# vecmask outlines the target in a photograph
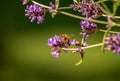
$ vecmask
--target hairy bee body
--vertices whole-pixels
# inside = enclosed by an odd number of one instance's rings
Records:
[[[69,45],[70,45],[70,37],[66,34],[62,34],[61,37],[65,42],[66,43]]]

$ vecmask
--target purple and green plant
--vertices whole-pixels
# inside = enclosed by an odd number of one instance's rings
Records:
[[[55,35],[55,36],[48,39],[48,46],[50,46],[52,50],[51,55],[59,59],[61,51],[64,51],[66,54],[69,50],[70,51],[73,53],[79,53],[81,56],[81,60],[74,65],[78,65],[82,63],[84,57],[85,51],[85,49],[101,46],[102,51],[112,51],[113,54],[120,54],[120,32],[112,31],[110,30],[115,27],[120,27],[120,23],[119,22],[120,16],[116,14],[120,5],[120,0],[97,0],[96,2],[93,0],[73,0],[73,3],[65,7],[60,7],[60,0],[55,0],[54,4],[53,2],[48,3],[49,5],[49,6],[39,3],[34,0],[22,0],[23,5],[27,6],[26,7],[25,12],[25,16],[28,16],[32,23],[36,19],[38,24],[42,24],[45,19],[45,13],[49,12],[54,19],[54,16],[58,14],[62,14],[66,16],[72,17],[80,20],[80,26],[82,30],[81,32],[80,30],[80,35],[82,38],[82,40],[80,41],[75,40],[77,39],[71,39],[71,37],[69,35],[65,34],[59,35]],[[87,40],[88,40],[91,35],[96,34],[97,30],[98,31],[104,32],[104,34],[102,42],[97,44],[92,45],[88,45],[86,41]],[[108,6],[108,5],[105,4],[105,2],[112,2],[113,4],[113,8],[111,11]],[[100,29],[97,25],[97,23],[101,24],[105,24],[106,26],[105,25],[106,30]],[[71,13],[64,11],[65,10],[69,10],[71,9],[79,14],[80,12],[80,15],[71,14]],[[97,18],[102,17],[106,18],[106,21],[97,19]],[[30,5],[26,5],[30,2],[34,3]],[[73,46],[72,48],[70,47]]]

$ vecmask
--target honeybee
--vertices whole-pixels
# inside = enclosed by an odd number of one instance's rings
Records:
[[[70,44],[70,37],[66,34],[62,34],[61,37],[69,46]]]

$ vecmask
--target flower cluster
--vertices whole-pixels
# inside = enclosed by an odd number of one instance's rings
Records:
[[[108,34],[108,35],[105,39],[104,43],[105,45],[105,50],[111,50],[113,53],[120,54],[120,33],[116,33],[118,34]]]
[[[86,39],[92,34],[94,34],[97,30],[97,25],[89,21],[85,20],[86,21],[81,21],[80,23],[82,30],[83,31],[79,34],[84,35],[85,34],[86,35],[85,38]]]
[[[84,0],[82,1],[80,7],[81,5],[81,9],[82,15],[85,15],[86,16],[86,20],[80,22],[80,25],[82,29],[82,32],[80,33],[81,35],[85,34],[85,39],[87,39],[90,35],[95,33],[96,32],[98,28],[97,29],[97,24],[95,24],[90,21],[91,19],[95,19],[99,17],[99,15],[100,17],[102,13],[101,9],[96,5],[98,4],[96,4],[92,1],[88,0]]]
[[[28,4],[25,11],[26,12],[25,16],[29,16],[29,18],[31,21],[32,23],[36,18],[37,20],[38,25],[39,24],[43,22],[45,14],[45,9],[42,7],[38,5],[35,4],[33,5],[28,6]]]
[[[51,2],[50,3],[50,7],[49,12],[53,14],[56,14],[57,13],[56,6],[56,5]]]
[[[73,45],[77,47],[77,48],[86,47],[88,44],[86,42],[82,43],[79,42],[74,40],[70,40],[69,36],[65,34],[61,34],[63,35],[56,35],[53,37],[48,39],[48,44],[52,49],[53,52],[51,52],[52,56],[57,57],[58,58],[62,48],[68,48],[69,46]],[[81,49],[76,49],[78,50],[73,50],[72,53],[78,53],[79,51],[80,54],[84,54],[85,52],[85,50]],[[69,51],[64,49],[64,52],[66,52]]]
[[[75,0],[72,2],[74,3],[69,6],[72,7],[73,10],[76,11],[80,12],[80,6],[76,0]]]
[[[58,13],[69,16],[80,19],[82,19],[82,21],[80,21],[80,25],[82,30],[80,33],[80,34],[82,37],[82,38],[81,42],[74,40],[76,39],[72,40],[71,41],[70,36],[69,36],[65,34],[60,35],[56,35],[53,37],[48,39],[48,44],[51,48],[52,50],[51,55],[57,58],[59,57],[62,50],[66,53],[67,51],[71,50],[73,54],[74,53],[80,53],[81,57],[81,61],[80,61],[75,65],[79,65],[82,61],[85,53],[85,49],[88,48],[99,46],[103,45],[103,49],[106,50],[112,51],[113,53],[120,54],[120,33],[115,34],[109,34],[109,32],[113,33],[111,32],[114,32],[109,30],[114,26],[120,26],[117,19],[120,18],[120,16],[115,16],[116,10],[118,6],[117,4],[116,9],[114,5],[113,8],[113,13],[104,5],[104,1],[108,1],[110,0],[98,1],[97,3],[92,0],[81,0],[83,1],[77,0],[73,0],[73,4],[70,5],[70,7],[59,7],[60,0],[55,0],[55,3],[50,2],[49,6],[43,4],[39,4],[39,3],[33,0],[22,0],[23,5],[25,5],[29,2],[31,1],[34,4],[32,5],[27,5],[25,11],[25,16],[28,16],[31,21],[32,22],[36,20],[38,24],[41,24],[44,20],[45,14],[47,10],[52,16],[53,17]],[[100,29],[99,31],[105,32],[103,38],[103,42],[101,43],[89,46],[88,45],[86,42],[86,41],[90,36],[91,35],[97,32],[98,29],[97,24],[93,23],[94,22],[102,24],[106,24],[106,26],[107,30],[102,30]],[[75,11],[80,12],[82,16],[86,16],[85,17],[77,16],[76,15],[63,11],[66,9],[71,9],[71,8]],[[107,18],[107,23],[106,21],[96,20],[94,20],[101,16]],[[103,2],[103,4],[99,5],[98,4],[100,3]],[[72,46],[76,48],[68,48]],[[103,7],[100,6],[103,5]],[[108,14],[107,12],[108,10]],[[103,13],[104,11],[104,15]],[[115,31],[114,33],[116,33]]]
[[[61,48],[68,48],[72,43],[69,39],[69,38],[66,34],[66,37],[64,37],[61,35],[62,36],[56,35],[52,38],[49,38],[48,40],[48,44],[51,48],[52,47],[53,52],[51,54],[56,57],[59,57],[60,51],[61,53]]]
[[[88,18],[95,19],[102,15],[102,11],[101,10],[97,5],[97,3],[96,5],[93,1],[87,0],[83,0],[81,3],[81,9],[82,15],[84,15]]]

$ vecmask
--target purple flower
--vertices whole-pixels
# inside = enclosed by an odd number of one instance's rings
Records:
[[[58,58],[60,54],[62,49],[60,48],[67,48],[72,45],[73,45],[79,49],[77,49],[72,51],[72,53],[80,53],[82,56],[85,52],[85,49],[80,49],[81,47],[85,47],[89,45],[85,42],[81,43],[79,41],[71,40],[70,41],[70,37],[65,34],[61,34],[63,35],[56,35],[53,37],[48,39],[48,45],[50,46],[52,50],[51,55],[57,58]],[[69,51],[65,49],[63,50],[65,53]]]
[[[107,16],[108,24],[106,26],[107,28],[112,26],[112,24],[111,21],[112,23],[112,18],[109,16]]]
[[[60,35],[56,35],[53,37],[48,39],[48,44],[51,48],[53,52],[51,54],[56,57],[59,57],[59,53],[61,52],[60,48],[68,48],[69,46],[73,44],[73,41],[72,43],[73,40],[69,40],[71,39],[67,38],[68,40],[67,41],[65,37],[63,37],[63,35],[58,36]],[[64,52],[67,52],[67,50],[64,50]]]
[[[97,30],[97,25],[89,21],[85,20],[86,21],[81,21],[80,23],[82,30],[83,31],[79,34],[84,35],[85,35],[85,39],[87,39],[90,35],[95,33]]]
[[[105,39],[104,43],[105,47],[104,49],[107,50],[111,50],[113,53],[120,54],[120,33],[116,33],[118,34],[108,34],[108,35]]]
[[[53,38],[49,38],[48,40],[48,44],[49,46],[53,46],[53,41],[54,39]]]
[[[75,45],[76,47],[80,47],[81,45],[81,43],[77,41],[76,40]]]
[[[73,10],[76,11],[80,12],[80,6],[76,0],[75,0],[72,2],[74,3],[69,6],[72,7]]]
[[[52,56],[53,56],[57,58],[59,58],[59,53],[60,55],[59,51],[53,51],[55,52],[51,52]]]
[[[27,5],[25,12],[26,12],[25,16],[29,16],[29,18],[31,21],[32,22],[36,19],[37,19],[37,23],[40,24],[43,22],[45,14],[45,9],[42,7],[35,4],[34,5],[30,5],[30,6]]]
[[[88,18],[96,19],[97,18],[100,16],[101,16],[102,12],[100,8],[99,8],[97,4],[96,5],[93,1],[87,0],[83,0],[81,3],[81,9],[82,15],[84,15]]]
[[[28,0],[22,0],[24,6],[25,5],[30,1]]]
[[[62,44],[61,36],[55,35],[53,38],[49,38],[48,41],[48,45],[54,47],[62,46],[59,44]]]
[[[80,24],[83,30],[84,29],[89,29],[91,25],[90,21],[81,21]]]
[[[37,19],[38,20],[37,23],[40,24],[44,21],[44,17],[42,16],[38,16]]]
[[[84,47],[88,46],[89,45],[85,42],[81,45]]]
[[[51,2],[50,3],[50,7],[49,12],[53,14],[56,14],[57,12],[56,5]]]
[[[74,45],[75,44],[75,40],[70,40],[70,45]]]

